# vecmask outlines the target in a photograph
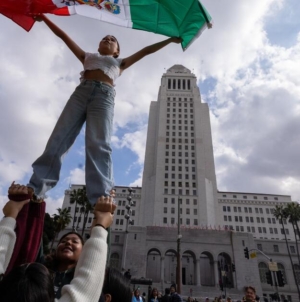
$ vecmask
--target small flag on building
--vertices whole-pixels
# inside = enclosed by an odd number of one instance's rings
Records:
[[[1,1],[0,6],[0,13],[11,19],[26,30],[29,31],[35,22],[31,16],[35,14],[46,13],[67,16],[76,14],[121,26],[160,34],[171,37],[181,37],[183,51],[200,35],[205,28],[212,26],[211,17],[199,0],[119,0],[23,0],[21,1]]]

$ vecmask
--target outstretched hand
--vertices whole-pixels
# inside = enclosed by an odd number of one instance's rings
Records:
[[[103,197],[98,198],[96,205],[95,203],[94,211],[94,215],[93,226],[97,224],[101,225],[105,228],[107,228],[112,224],[113,220],[113,214],[116,208],[116,206],[113,202],[113,198],[110,196],[105,196],[107,197],[101,196]]]
[[[178,37],[172,37],[171,40],[172,42],[178,44],[182,42],[182,38]]]
[[[13,201],[11,200],[7,202],[3,209],[3,213],[5,217],[10,217],[16,219],[19,213],[22,209],[25,204],[29,203],[30,200],[28,198],[27,200],[19,202]]]
[[[34,20],[39,22],[44,21],[45,16],[43,15],[45,14],[36,14],[38,15],[33,15],[33,18]]]

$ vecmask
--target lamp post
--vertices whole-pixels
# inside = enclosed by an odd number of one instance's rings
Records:
[[[178,196],[178,223],[177,242],[177,266],[176,275],[177,291],[180,295],[181,293],[181,255],[181,240],[182,236],[180,232],[180,196]]]
[[[124,245],[124,249],[122,263],[122,267],[125,268],[126,258],[127,245],[128,237],[128,226],[133,223],[132,219],[130,219],[131,211],[131,206],[133,205],[132,198],[132,187],[131,189],[129,186],[128,191],[129,192],[127,198],[128,203],[126,206],[126,208],[127,212],[125,216],[126,222],[125,239]]]

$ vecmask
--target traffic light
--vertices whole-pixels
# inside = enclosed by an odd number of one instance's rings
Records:
[[[283,272],[279,270],[279,271],[276,272],[277,276],[278,284],[279,287],[284,287],[285,283],[286,283],[284,277]]]
[[[244,249],[244,252],[245,258],[249,259],[249,251],[247,247]]]
[[[236,264],[232,263],[232,272],[235,272],[236,268],[235,269],[235,265]]]
[[[272,273],[271,271],[267,271],[265,274],[266,276],[267,284],[269,284],[273,286]]]

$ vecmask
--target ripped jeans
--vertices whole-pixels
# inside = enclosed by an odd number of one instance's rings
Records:
[[[115,90],[112,86],[98,81],[88,80],[83,80],[77,87],[71,96],[59,118],[57,123],[49,139],[44,152],[32,165],[33,169],[33,174],[28,185],[33,188],[36,195],[40,197],[44,197],[46,192],[55,186],[58,182],[62,161],[62,157],[73,144],[83,125],[86,121],[86,132],[85,136],[86,154],[86,159],[85,172],[87,196],[91,204],[96,204],[98,197],[110,195],[110,191],[113,187],[113,180],[112,161],[111,154],[112,150],[110,145],[113,125],[114,105]]]

